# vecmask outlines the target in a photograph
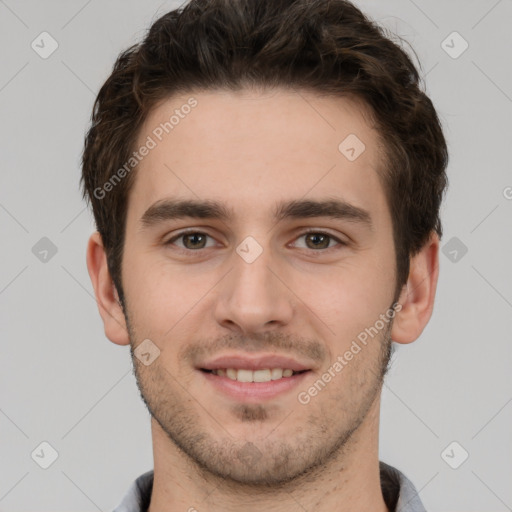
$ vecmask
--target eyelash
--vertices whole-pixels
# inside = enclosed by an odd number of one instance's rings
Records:
[[[338,246],[346,246],[349,244],[345,242],[327,232],[322,231],[313,229],[311,229],[303,232],[295,238],[297,239],[310,234],[315,234],[328,236],[330,240],[334,240]],[[192,230],[183,231],[173,237],[164,243],[164,245],[171,245],[177,240],[187,235],[193,234],[197,234],[204,235],[208,237],[213,238],[207,233],[192,229]],[[305,250],[310,251],[314,253],[330,251],[331,249],[335,249],[336,246],[332,247],[329,247],[325,249],[310,249],[306,248]],[[195,252],[200,252],[209,248],[194,249],[190,249],[178,247],[179,250],[190,253]]]

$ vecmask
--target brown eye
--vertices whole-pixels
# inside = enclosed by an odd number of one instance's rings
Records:
[[[183,239],[185,247],[189,249],[193,249],[204,248],[204,244],[206,239],[205,235],[200,233],[192,233],[190,234],[186,234],[181,237]]]
[[[309,233],[305,236],[307,246],[308,244],[310,248],[315,249],[324,249],[328,248],[331,237],[328,235],[320,233]],[[310,244],[307,243],[309,240]]]
[[[185,232],[177,235],[166,242],[165,245],[175,245],[175,241],[181,241],[183,244],[176,244],[179,248],[187,250],[197,250],[207,248],[206,244],[207,238],[211,238],[206,234],[201,232],[191,231],[189,232]]]
[[[348,245],[336,237],[327,233],[319,231],[308,231],[299,236],[298,239],[304,238],[305,242],[305,246],[300,247],[313,250],[324,250],[333,248],[337,245],[342,246]],[[331,244],[334,240],[335,244]]]

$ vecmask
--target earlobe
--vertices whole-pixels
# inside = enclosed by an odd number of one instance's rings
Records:
[[[407,282],[403,287],[398,302],[402,307],[395,317],[390,338],[398,343],[406,344],[415,341],[423,331],[431,317],[434,303],[439,271],[439,236],[434,232],[428,241],[420,251],[411,259],[409,276]]]
[[[121,345],[128,345],[130,342],[124,314],[120,303],[118,294],[113,282],[108,268],[106,254],[99,232],[95,232],[90,236],[87,248],[87,258],[86,256],[88,270],[95,293],[97,305],[104,324],[105,335],[111,342]]]

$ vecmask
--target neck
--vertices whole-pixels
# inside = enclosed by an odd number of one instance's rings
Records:
[[[372,406],[365,419],[341,452],[333,454],[328,464],[310,471],[290,483],[274,488],[256,488],[219,478],[203,470],[174,444],[168,438],[156,421],[152,419],[154,466],[154,480],[149,512],[173,512],[177,511],[204,512],[227,512],[243,510],[247,512],[304,510],[349,512],[355,510],[363,512],[389,512],[383,498],[380,481],[378,450],[378,436],[380,401],[379,397]]]

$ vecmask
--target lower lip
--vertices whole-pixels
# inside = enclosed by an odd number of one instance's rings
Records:
[[[298,386],[306,377],[311,372],[309,371],[272,381],[266,382],[240,382],[229,378],[198,370],[211,385],[228,396],[234,399],[254,403],[263,400],[270,399],[287,392]]]

